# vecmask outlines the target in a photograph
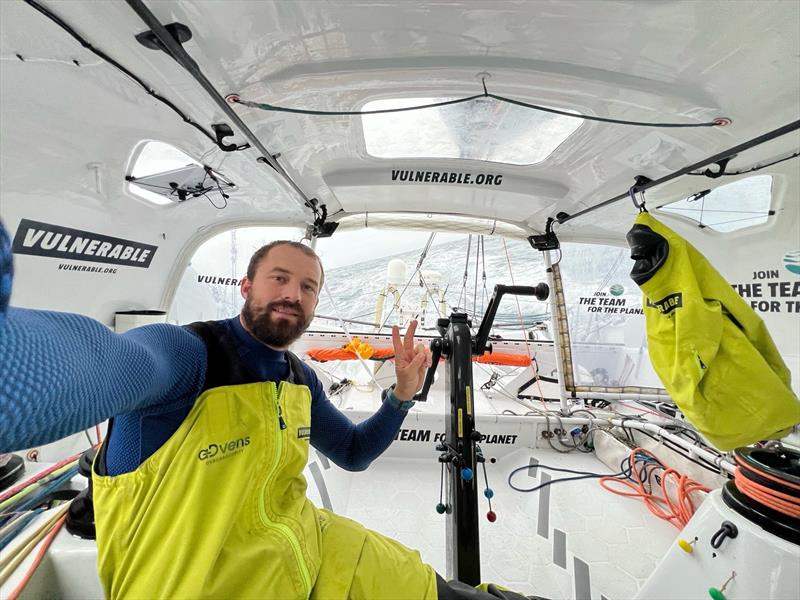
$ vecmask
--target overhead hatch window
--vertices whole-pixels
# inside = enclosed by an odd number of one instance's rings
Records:
[[[214,204],[227,199],[226,191],[236,186],[221,174],[201,164],[173,146],[162,142],[150,141],[143,145],[134,163],[130,174],[126,176],[130,191],[139,197],[157,205],[165,205],[180,202],[197,197],[204,196]]]
[[[361,116],[367,152],[376,158],[438,158],[478,160],[519,165],[529,165],[543,161],[581,125],[580,119],[536,111],[486,98],[481,98],[470,102],[412,111]],[[397,98],[371,101],[363,106],[364,111],[402,108],[446,101],[450,98]]]
[[[759,175],[736,181],[709,191],[700,192],[688,198],[657,207],[662,212],[679,215],[695,221],[702,228],[706,227],[719,232],[731,232],[765,223],[771,214],[771,199],[772,177],[768,175]]]

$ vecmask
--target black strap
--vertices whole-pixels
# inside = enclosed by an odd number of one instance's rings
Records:
[[[251,383],[255,381],[255,377],[247,371],[241,362],[233,340],[220,322],[212,321],[196,322],[183,326],[199,336],[206,346],[207,358],[207,367],[205,380],[202,391],[217,387],[240,384]]]
[[[203,390],[230,385],[238,385],[263,381],[247,369],[241,361],[234,340],[223,323],[219,321],[208,321],[206,322],[195,322],[184,326],[202,339],[206,346],[207,356],[207,370]],[[286,351],[286,356],[289,368],[289,374],[285,381],[302,386],[307,384],[302,361],[293,353]]]

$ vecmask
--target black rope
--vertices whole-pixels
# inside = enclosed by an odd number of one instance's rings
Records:
[[[263,103],[259,103],[230,97],[232,102],[240,104],[247,107],[276,112],[283,112],[295,114],[302,114],[318,116],[352,116],[381,114],[403,112],[444,106],[458,104],[478,99],[484,97],[484,94],[477,94],[469,97],[410,107],[364,111],[326,111],[303,109],[284,107]]]
[[[655,180],[650,180],[634,186],[636,192],[641,192],[697,170],[702,167],[728,160],[733,156],[754,147],[800,129],[800,120],[797,120],[726,150]],[[570,215],[561,213],[552,221],[561,224],[570,221],[578,217],[583,216],[620,200],[629,198],[631,193],[628,190],[611,198]]]
[[[216,205],[211,199],[206,192],[202,194],[215,209],[222,210],[226,208],[227,208],[228,203],[227,199],[227,195],[224,195],[223,198],[224,204],[221,206]]]
[[[412,111],[446,106],[469,102],[483,98],[491,98],[498,101],[534,110],[583,120],[625,125],[661,128],[688,128],[721,126],[721,122],[717,120],[703,123],[662,123],[635,121],[602,117],[571,112],[529,103],[486,92],[486,85],[483,81],[484,93],[457,99],[407,107],[386,109],[345,111],[328,111],[292,108],[244,100],[234,94],[229,96],[230,101],[249,107],[268,111],[319,116],[358,116],[393,113]]]
[[[800,150],[790,155],[766,164],[754,166],[750,168],[734,172],[723,172],[714,174],[715,177],[726,176],[735,176],[757,171],[792,159],[800,156]],[[687,173],[687,175],[698,176],[709,176],[707,172],[703,171],[704,172],[693,172]]]
[[[34,0],[24,0],[27,4],[41,13],[64,30],[88,50],[113,66],[135,81],[150,95],[167,106],[173,111],[186,123],[195,128],[212,141],[219,149],[224,149],[222,144],[217,140],[216,136],[191,119],[180,109],[168,99],[159,94],[143,80],[138,76],[101,50],[95,47],[79,34],[68,24],[48,9]],[[243,150],[250,147],[249,143],[235,147],[235,150]]]

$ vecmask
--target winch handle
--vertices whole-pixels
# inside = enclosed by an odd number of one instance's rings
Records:
[[[499,284],[495,286],[492,296],[488,304],[486,313],[482,321],[477,334],[475,338],[472,351],[473,355],[482,356],[486,350],[489,333],[499,305],[503,295],[533,296],[542,301],[548,299],[550,291],[549,286],[543,282],[535,286],[510,286]]]
[[[439,363],[442,353],[442,349],[443,343],[441,338],[432,339],[430,346],[432,356],[431,357],[431,365],[427,371],[423,386],[420,392],[414,395],[413,400],[416,401],[423,402],[427,400],[427,396],[434,379],[435,373]]]

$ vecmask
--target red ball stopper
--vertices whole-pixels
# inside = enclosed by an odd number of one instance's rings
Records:
[[[487,516],[487,520],[490,522],[495,522],[497,518],[497,514],[493,511],[489,511],[486,516]]]

